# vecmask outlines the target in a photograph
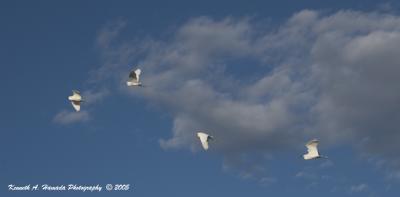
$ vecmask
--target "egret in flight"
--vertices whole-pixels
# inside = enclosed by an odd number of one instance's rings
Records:
[[[141,81],[140,83],[140,79],[141,69],[135,69],[137,70],[133,70],[130,72],[128,81],[126,82],[127,84],[127,86],[142,86]]]
[[[210,135],[203,132],[198,132],[197,135],[198,139],[199,138],[203,148],[205,149],[203,150],[208,150],[209,147],[208,142],[211,140],[213,140],[213,136]]]
[[[76,111],[80,111],[80,106],[82,101],[83,102],[82,96],[81,96],[79,91],[75,90],[73,90],[73,95],[68,97],[68,98],[71,102],[72,105]]]
[[[305,145],[307,148],[308,153],[303,155],[304,160],[308,160],[322,158],[328,158],[325,156],[323,156],[319,154],[317,146],[318,146],[319,142],[318,140],[314,139],[310,141]]]

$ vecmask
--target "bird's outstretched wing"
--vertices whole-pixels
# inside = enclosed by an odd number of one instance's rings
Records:
[[[72,106],[73,106],[76,111],[80,111],[80,102],[78,101],[71,101]]]
[[[76,90],[72,90],[73,95],[79,95],[80,97],[80,92]]]
[[[129,80],[137,80],[137,76],[135,71],[133,70],[132,70],[129,75]]]
[[[134,71],[136,75],[136,79],[139,83],[140,79],[141,69],[137,69]]]
[[[209,140],[213,139],[213,137],[207,134],[202,132],[198,132],[197,135],[199,138],[201,142],[202,146],[204,150],[208,150],[209,146],[208,144]]]
[[[73,90],[72,93],[73,91],[73,95],[68,97],[69,100],[72,101],[82,101],[82,96],[81,96],[79,91]]]
[[[318,151],[318,147],[317,149],[319,142],[319,141],[315,139],[310,141],[306,144],[306,145],[308,153],[311,156],[317,156],[319,155]]]

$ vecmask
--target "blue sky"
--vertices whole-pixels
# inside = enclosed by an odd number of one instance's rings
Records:
[[[183,1],[122,1],[112,3],[107,1],[67,2],[39,1],[14,1],[2,2],[0,8],[0,51],[2,103],[0,131],[0,196],[55,196],[50,192],[9,192],[6,185],[47,184],[130,184],[132,188],[129,192],[72,193],[77,196],[233,196],[399,196],[400,166],[397,123],[400,119],[400,109],[398,88],[400,32],[397,27],[400,23],[399,6],[397,2],[365,1],[281,1],[244,2],[214,1],[191,2]],[[328,160],[304,161],[299,156],[305,152],[304,143],[313,138],[321,139],[320,151],[329,156]],[[142,80],[146,87],[139,89],[125,87],[125,81],[130,70],[139,64],[143,71]],[[194,134],[198,130],[206,130],[217,138],[208,152],[202,151]],[[74,112],[67,98],[73,89],[79,89],[87,100],[79,113]],[[56,196],[70,196],[72,192],[59,192]]]

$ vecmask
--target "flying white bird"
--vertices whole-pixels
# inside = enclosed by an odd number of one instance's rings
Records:
[[[317,147],[319,143],[319,141],[315,139],[314,139],[310,141],[305,145],[307,148],[308,153],[303,155],[303,157],[306,161],[307,160],[322,158],[328,158],[325,156],[319,155],[318,149]]]
[[[140,83],[140,79],[141,69],[135,69],[137,70],[133,70],[130,72],[128,81],[126,82],[127,84],[127,86],[142,86],[141,81]]]
[[[81,102],[83,102],[82,96],[81,96],[79,91],[73,90],[72,93],[73,91],[73,95],[68,97],[68,98],[71,102],[72,105],[76,111],[80,111],[80,106]]]
[[[209,146],[208,147],[208,142],[211,140],[213,140],[213,136],[207,134],[202,132],[198,132],[197,135],[197,136],[200,140],[203,148],[205,149],[203,150],[208,150]]]

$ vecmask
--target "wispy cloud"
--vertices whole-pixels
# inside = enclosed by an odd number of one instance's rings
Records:
[[[269,186],[274,184],[278,181],[277,178],[273,177],[262,177],[259,181],[259,183],[263,186]]]
[[[362,184],[354,185],[350,187],[350,192],[353,193],[364,192],[368,190],[368,185],[367,185],[363,183]]]
[[[96,103],[100,102],[110,94],[110,91],[107,89],[104,88],[99,90],[89,89],[82,92],[82,96],[84,97],[84,102],[85,106],[88,106],[93,104]]]
[[[63,125],[70,124],[87,122],[91,119],[90,112],[90,106],[96,103],[101,102],[104,98],[110,94],[109,90],[104,88],[98,90],[90,89],[84,90],[81,95],[84,101],[81,105],[84,109],[79,112],[73,111],[72,107],[72,105],[70,110],[65,110],[65,109],[60,111],[54,116],[53,121],[54,123],[61,124],[65,124]],[[66,99],[65,98],[65,102],[67,103],[71,102]]]
[[[334,165],[334,164],[331,160],[327,160],[323,162],[318,166],[323,169],[333,167]]]
[[[319,178],[316,174],[304,171],[299,171],[301,172],[296,173],[295,177],[298,178],[308,179],[311,180],[317,180]]]
[[[90,118],[89,113],[86,111],[74,112],[76,111],[69,111],[63,110],[56,114],[54,118],[53,117],[53,122],[60,124],[70,124],[82,122],[86,122],[91,119]]]

